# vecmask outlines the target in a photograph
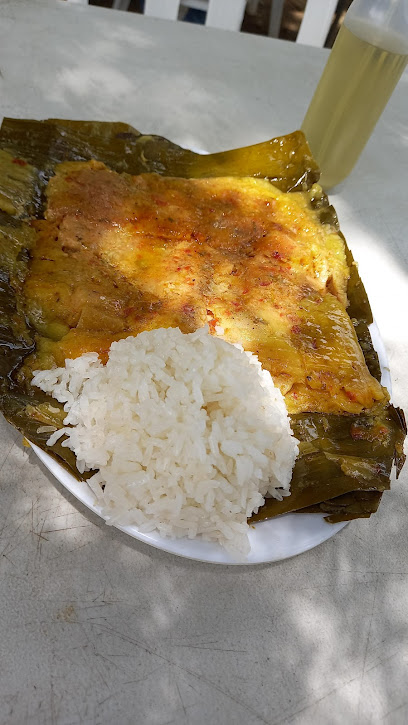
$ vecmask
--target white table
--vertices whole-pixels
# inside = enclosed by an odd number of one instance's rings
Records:
[[[249,568],[219,567],[178,559],[141,544],[108,527],[71,498],[45,470],[11,427],[0,421],[1,640],[3,653],[0,722],[15,725],[94,723],[222,725],[296,724],[401,725],[408,721],[408,468],[384,499],[375,518],[354,522],[321,547],[283,563]],[[269,39],[147,19],[127,13],[46,1],[0,0],[0,108],[3,115],[33,118],[55,117],[128,121],[143,131],[161,134],[177,142],[213,151],[260,141],[299,127],[328,52]],[[408,410],[406,375],[408,274],[406,206],[408,165],[408,78],[405,74],[352,176],[332,198],[361,269],[389,355],[396,401]]]

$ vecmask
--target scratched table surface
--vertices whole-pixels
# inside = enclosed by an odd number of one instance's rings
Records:
[[[22,443],[21,436],[1,419],[0,563],[1,723],[34,725],[90,723],[111,724],[185,725],[372,724],[402,725],[408,721],[408,467],[383,500],[379,513],[370,520],[355,521],[317,549],[278,564],[253,567],[222,567],[183,560],[144,545],[107,526],[68,494]],[[42,0],[0,0],[0,113],[13,117],[121,120],[180,143],[212,151],[258,142],[299,127],[328,52],[243,34],[211,30],[182,23],[168,23],[123,12]],[[395,401],[408,410],[408,387],[406,382],[408,271],[406,196],[408,165],[408,74],[404,75],[351,177],[332,195],[343,229],[358,260],[389,357]]]

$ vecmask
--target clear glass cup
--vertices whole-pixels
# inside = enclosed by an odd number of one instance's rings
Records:
[[[322,173],[320,184],[326,189],[333,187],[346,178],[353,168],[389,99],[408,61],[408,0],[354,0],[341,27],[314,95],[301,127],[305,134]]]

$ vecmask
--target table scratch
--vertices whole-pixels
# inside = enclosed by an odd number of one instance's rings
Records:
[[[360,690],[358,700],[358,711],[357,715],[359,720],[361,709],[362,701],[361,697],[364,678],[366,673],[366,663],[369,645],[370,641],[372,624],[374,616],[375,610],[375,606],[379,583],[380,576],[377,574],[372,605],[371,610],[368,629],[366,642],[363,661],[360,684]]]
[[[405,702],[400,705],[393,708],[384,715],[382,717],[383,720],[390,716],[391,715],[405,707],[408,707],[408,701],[406,702]]]

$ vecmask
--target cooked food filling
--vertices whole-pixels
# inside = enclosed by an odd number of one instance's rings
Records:
[[[322,224],[311,202],[319,187],[307,192],[283,193],[264,179],[231,177],[200,179],[182,179],[149,174],[134,176],[113,172],[100,162],[61,162],[48,185],[45,219],[33,221],[37,237],[31,252],[32,258],[24,289],[27,314],[37,333],[36,350],[26,361],[26,369],[46,369],[93,350],[105,361],[111,342],[150,329],[177,327],[189,333],[208,323],[212,332],[255,353],[285,397],[289,412],[361,413],[386,396],[379,383],[369,373],[347,309],[346,292],[349,272],[342,238],[330,224]]]

